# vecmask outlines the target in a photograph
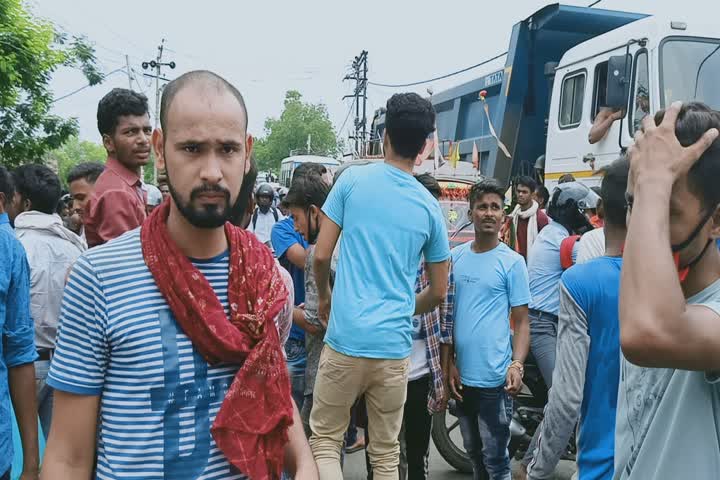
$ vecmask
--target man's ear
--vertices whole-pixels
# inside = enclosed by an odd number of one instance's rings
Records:
[[[166,170],[166,164],[164,156],[164,136],[162,131],[159,127],[153,131],[152,138],[153,150],[154,148],[156,160],[155,160],[156,166],[158,170]]]
[[[720,239],[720,205],[717,206],[712,218],[711,238],[716,239]]]
[[[103,145],[107,153],[110,154],[115,152],[115,149],[114,142],[110,135],[106,134],[102,134]]]
[[[248,133],[246,136],[246,152],[245,169],[244,174],[248,174],[251,166],[252,152],[254,143],[254,139],[252,135]]]

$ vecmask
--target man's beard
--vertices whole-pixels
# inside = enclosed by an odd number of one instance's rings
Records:
[[[247,199],[240,194],[235,202],[231,207],[230,202],[231,195],[228,190],[217,185],[203,185],[192,190],[190,194],[190,199],[187,203],[174,188],[170,180],[170,176],[168,173],[168,186],[171,197],[182,215],[189,223],[195,227],[203,229],[214,229],[222,226],[231,219],[233,212],[244,211],[247,205]],[[225,197],[225,201],[223,205],[210,204],[197,208],[193,207],[193,203],[200,195],[206,193],[212,193],[221,194]]]

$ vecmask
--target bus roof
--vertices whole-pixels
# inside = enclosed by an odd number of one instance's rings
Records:
[[[320,164],[337,166],[340,165],[340,162],[333,158],[329,157],[310,155],[294,155],[286,158],[282,160],[281,164],[294,163],[318,163]]]

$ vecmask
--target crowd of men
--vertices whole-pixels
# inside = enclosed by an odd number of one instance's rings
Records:
[[[602,186],[595,191],[567,177],[551,193],[528,177],[514,181],[516,207],[506,214],[505,188],[493,179],[483,179],[470,188],[468,213],[475,239],[451,250],[439,200],[443,191],[432,175],[413,175],[413,167],[436,127],[433,105],[416,94],[395,94],[387,103],[383,162],[340,169],[333,180],[323,165],[298,166],[279,205],[269,184],[256,187],[247,109],[240,91],[215,73],[195,70],[170,82],[162,93],[159,130],[151,129],[146,97],[130,90],[113,89],[98,104],[98,128],[108,156],[105,164],[78,164],[66,178],[71,198],[63,198],[61,179],[47,167],[30,163],[9,172],[0,166],[0,322],[2,329],[0,377],[0,480],[9,479],[13,455],[11,403],[21,439],[23,480],[130,479],[341,479],[344,455],[366,446],[369,479],[427,479],[432,413],[445,411],[451,397],[457,402],[463,441],[476,479],[511,480],[509,449],[514,396],[522,391],[525,362],[532,354],[550,391],[545,416],[522,463],[528,479],[550,479],[576,427],[579,480],[720,478],[720,227],[720,114],[699,103],[677,104],[644,120],[631,151],[603,169]],[[168,178],[164,191],[143,183],[141,173],[152,152]],[[47,437],[45,455],[40,459],[38,431]]]

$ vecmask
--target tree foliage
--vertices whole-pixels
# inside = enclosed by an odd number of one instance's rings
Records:
[[[52,24],[36,18],[25,9],[21,0],[0,0],[0,159],[4,165],[13,166],[42,159],[45,153],[59,147],[69,138],[77,133],[78,127],[76,119],[65,119],[50,113],[53,97],[49,84],[53,72],[62,66],[80,68],[91,86],[100,83],[103,77],[97,66],[93,48],[84,37],[72,36],[55,28]]]
[[[291,90],[286,93],[284,104],[284,110],[279,118],[267,118],[265,122],[265,137],[256,141],[254,150],[258,169],[262,171],[272,171],[278,174],[282,159],[290,155],[291,151],[318,155],[335,156],[339,153],[335,130],[331,122],[325,105],[302,102],[302,95],[297,91]],[[310,151],[307,151],[308,137],[310,138]]]
[[[107,156],[105,149],[103,146],[93,142],[80,140],[76,135],[69,139],[60,147],[48,153],[46,157],[46,163],[56,165],[58,175],[63,185],[67,186],[66,181],[68,172],[77,164],[88,162],[96,162],[105,163]]]

